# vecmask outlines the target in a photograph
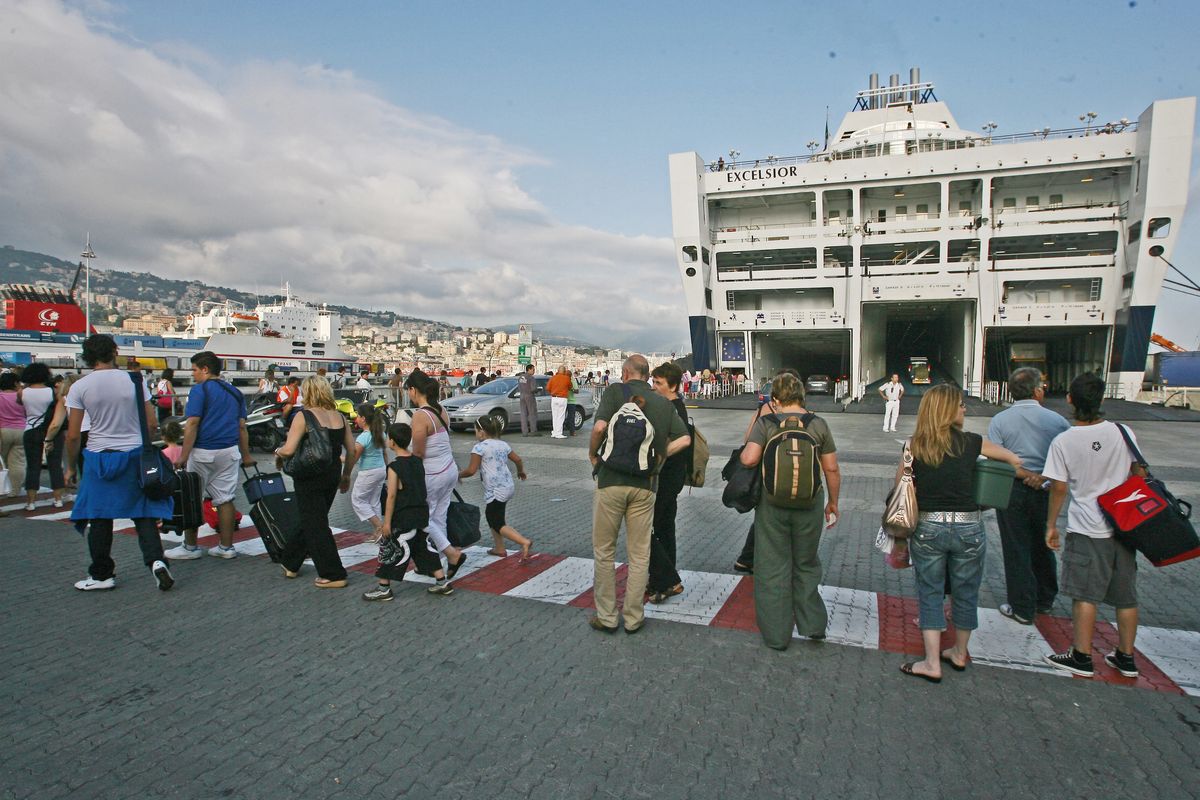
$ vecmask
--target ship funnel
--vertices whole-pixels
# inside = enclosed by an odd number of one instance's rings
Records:
[[[869,90],[873,91],[878,90],[880,85],[878,73],[871,73],[869,77]],[[876,109],[880,107],[880,100],[878,96],[874,94],[869,96],[868,108],[872,109]]]
[[[919,102],[920,98],[920,94],[919,89],[915,88],[920,82],[920,69],[917,67],[910,68],[909,83],[913,87],[910,92],[910,101],[915,104]]]
[[[899,86],[899,74],[891,74],[889,77],[889,91],[887,95],[887,103],[896,102],[899,98],[899,93],[896,91]]]

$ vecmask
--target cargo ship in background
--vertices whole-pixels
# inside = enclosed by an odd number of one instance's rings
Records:
[[[118,346],[120,367],[127,366],[131,360],[156,372],[168,367],[176,370],[176,382],[186,386],[190,381],[190,359],[196,352],[213,351],[223,361],[223,374],[238,386],[253,386],[267,368],[304,376],[322,367],[334,373],[342,365],[354,370],[358,359],[342,351],[340,315],[324,307],[315,307],[297,299],[286,286],[282,299],[250,309],[237,302],[205,303],[189,319],[184,331],[167,332],[160,336],[112,334]],[[55,369],[81,369],[80,346],[86,335],[86,320],[74,291],[14,284],[0,287],[4,305],[5,327],[0,333],[0,361],[17,366],[39,361]]]
[[[885,87],[874,74],[827,142],[811,141],[809,155],[742,159],[737,151],[711,162],[690,151],[669,156],[675,255],[687,303],[694,367],[727,368],[760,384],[782,366],[839,377],[838,396],[859,400],[894,373],[958,385],[975,397],[993,394],[1016,364],[1036,362],[1044,368],[1053,392],[1062,393],[1073,376],[1089,370],[1107,378],[1109,396],[1135,400],[1142,389],[1156,306],[1185,213],[1196,98],[1156,100],[1137,119],[1100,123],[1086,113],[1081,126],[997,137],[990,122],[978,133],[962,129],[915,68],[904,85],[896,74]]]

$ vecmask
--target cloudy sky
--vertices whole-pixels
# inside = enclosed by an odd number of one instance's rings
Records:
[[[755,2],[567,3],[228,2],[0,0],[0,242],[73,260],[90,230],[100,267],[140,269],[254,290],[275,288],[284,277],[305,297],[479,325],[554,320],[558,328],[607,344],[683,350],[687,323],[672,255],[666,161],[668,153],[696,149],[708,160],[734,147],[747,156],[799,153],[823,129],[826,105],[834,128],[869,72],[903,72],[918,64],[966,129],[995,119],[1000,133],[1069,126],[1087,109],[1105,119],[1136,116],[1155,98],[1198,94],[1200,70],[1190,38],[1200,23],[1194,2],[1005,3],[949,9],[943,4],[906,4],[904,19],[888,19],[896,4],[844,3],[837,14],[815,14],[804,4]],[[1191,347],[1200,336],[1196,300],[1166,295],[1156,328]],[[1194,195],[1175,262],[1200,277],[1200,215]],[[1192,185],[1200,189],[1200,158],[1194,158]]]

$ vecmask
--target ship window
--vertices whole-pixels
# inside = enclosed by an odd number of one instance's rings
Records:
[[[1003,209],[1016,209],[1016,198],[1004,198],[1002,201],[1002,205]]]
[[[1134,279],[1134,275],[1132,272],[1123,276],[1122,283],[1122,288],[1125,290],[1131,290],[1133,286]]]
[[[907,216],[908,210],[907,206],[896,206],[895,213],[897,218],[903,218]]]
[[[1040,200],[1039,196],[1027,196],[1025,199],[1025,204],[1028,210],[1037,210],[1040,204]]]
[[[828,212],[829,220],[836,220],[840,218],[840,211],[836,209],[830,209]]]
[[[877,222],[883,223],[887,221],[886,209],[879,209],[877,216]]]
[[[736,309],[735,300],[735,292],[730,290],[726,292],[726,301],[727,309],[732,311]]]
[[[305,346],[305,342],[301,341],[293,341],[292,344],[293,347],[303,347]]]
[[[701,250],[702,262],[706,265],[710,264],[710,252],[708,248],[702,246]]]
[[[706,287],[705,292],[705,301],[707,310],[712,310],[712,290]]]
[[[1139,220],[1130,225],[1128,231],[1128,241],[1131,243],[1138,241],[1141,236],[1141,221]]]
[[[971,201],[960,201],[958,207],[959,211],[962,216],[970,216],[972,211],[972,206]]]
[[[694,263],[697,259],[697,250],[696,246],[689,245],[683,247],[682,251],[685,263]]]
[[[916,213],[919,215],[927,215],[929,212],[929,208],[928,204],[918,204],[916,207]]]
[[[1059,194],[1052,194],[1049,198],[1049,206],[1052,208],[1060,208],[1063,204],[1063,195]]]
[[[1166,238],[1170,234],[1171,218],[1151,218],[1147,225],[1147,238]]]

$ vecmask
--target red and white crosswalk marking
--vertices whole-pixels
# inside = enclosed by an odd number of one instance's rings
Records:
[[[453,582],[457,589],[591,609],[594,566],[592,559],[541,554],[522,564],[515,550],[507,557],[494,556],[481,546],[465,549],[468,559]],[[829,613],[827,642],[917,656],[924,654],[921,633],[916,625],[917,599],[842,587],[821,586],[820,591]],[[1117,634],[1112,624],[1100,621],[1095,629],[1096,680],[1200,697],[1200,632],[1143,626],[1139,628],[1137,652],[1141,675],[1135,679],[1124,678],[1104,664],[1100,655],[1114,648]],[[1067,618],[1039,615],[1034,626],[1023,626],[1001,616],[995,609],[979,608],[979,628],[972,634],[970,649],[974,664],[1069,677],[1041,660],[1045,654],[1064,651],[1071,641],[1071,622]],[[661,605],[646,604],[646,618],[682,623],[756,632],[752,577],[733,574],[681,571],[685,592]],[[343,564],[350,570],[370,575],[376,570],[378,549],[371,534],[333,529]],[[244,556],[265,556],[263,543],[246,515],[234,537],[234,547]],[[45,513],[30,512],[29,519],[52,521],[69,519],[69,511],[49,510]],[[218,536],[206,525],[198,533],[201,546],[216,545]],[[623,597],[626,566],[617,563],[618,601]],[[131,520],[116,520],[114,530],[133,533]],[[433,580],[410,570],[407,580],[426,584]],[[953,629],[943,633],[943,647],[953,643]],[[165,540],[179,541],[178,535],[164,535]]]

